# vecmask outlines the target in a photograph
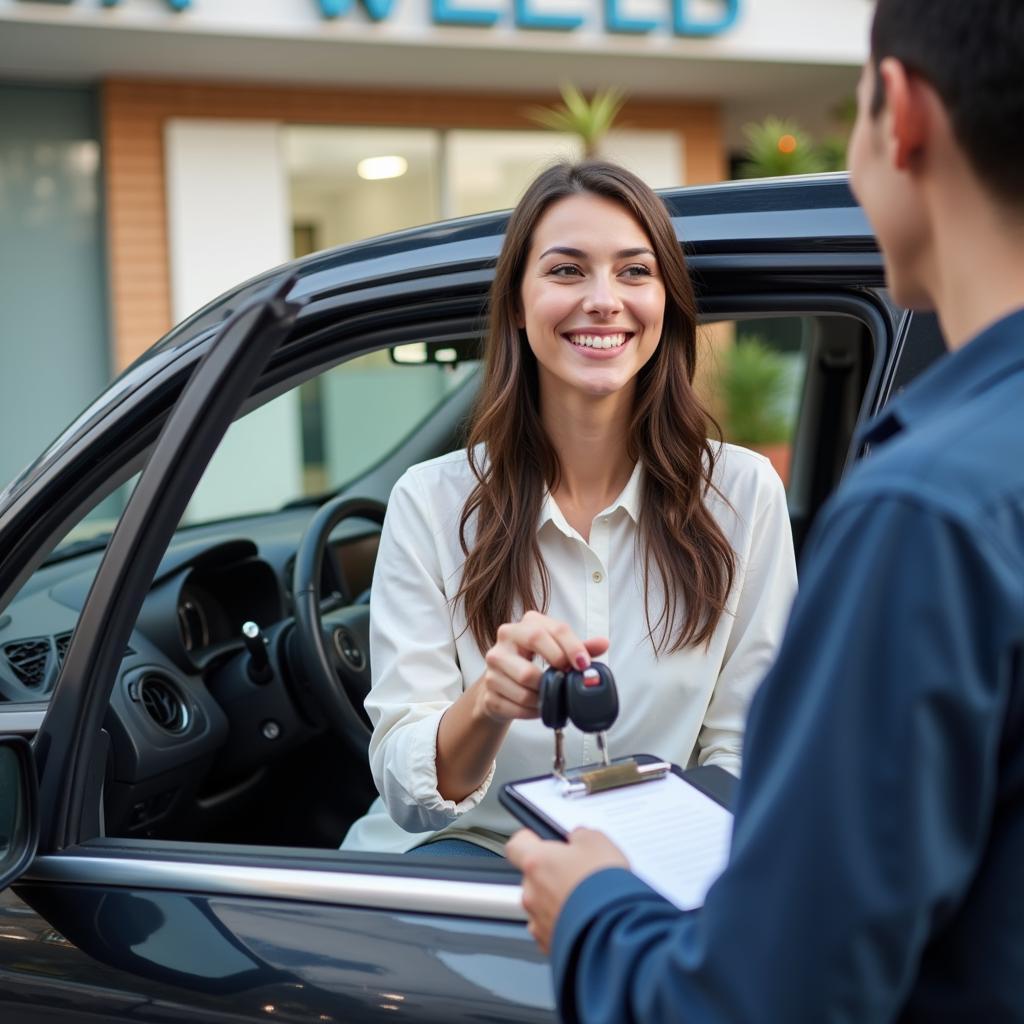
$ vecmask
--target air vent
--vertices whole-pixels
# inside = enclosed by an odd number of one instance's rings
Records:
[[[55,635],[54,640],[56,645],[58,661],[59,665],[62,665],[65,658],[71,642],[72,632],[70,631],[64,633]],[[126,657],[135,653],[135,652],[130,646],[126,646],[123,657]]]
[[[146,675],[138,683],[138,699],[149,718],[162,730],[170,734],[181,734],[189,727],[190,717],[188,707],[175,688],[161,676],[153,675]]]
[[[69,648],[72,634],[71,632],[56,635],[54,638],[57,650],[58,662],[62,664]]]
[[[26,686],[32,688],[39,688],[46,682],[52,651],[49,639],[45,637],[37,637],[12,642],[3,646],[3,653],[10,667],[20,681]]]

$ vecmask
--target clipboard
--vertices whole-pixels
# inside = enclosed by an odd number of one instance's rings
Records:
[[[515,781],[504,784],[499,793],[499,803],[519,821],[542,838],[567,840],[567,832],[547,815],[524,798],[516,788],[526,783],[536,782],[551,777],[544,775]],[[732,811],[738,779],[719,766],[702,766],[684,770],[675,764],[671,764],[669,771],[728,811]],[[633,759],[640,765],[657,763],[660,759],[648,754],[637,754]],[[588,799],[586,794],[571,799]],[[584,771],[595,766],[586,766],[578,771]]]
[[[633,873],[680,910],[689,911],[702,905],[711,886],[726,867],[730,856],[733,820],[729,806],[737,780],[719,767],[705,767],[686,770],[660,763],[657,776],[615,785],[578,792],[565,776],[553,774],[506,784],[498,796],[505,808],[543,837],[565,840],[572,829],[580,826],[603,831],[624,855]],[[658,760],[638,755],[634,760],[640,764]]]

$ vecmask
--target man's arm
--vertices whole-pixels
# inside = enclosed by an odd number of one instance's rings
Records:
[[[564,905],[551,946],[559,1004],[565,1020],[726,1022],[888,1019],[906,999],[923,945],[962,896],[980,857],[992,811],[1001,716],[1008,676],[999,660],[1005,625],[999,614],[1016,600],[1001,557],[957,524],[906,499],[883,498],[833,507],[807,565],[780,657],[752,704],[730,863],[700,912],[682,915],[624,871],[603,871],[580,884]]]

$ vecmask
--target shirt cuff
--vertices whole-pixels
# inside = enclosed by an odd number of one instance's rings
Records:
[[[446,799],[439,793],[437,779],[437,734],[444,711],[423,719],[410,729],[412,733],[407,751],[411,780],[410,794],[415,804],[430,815],[442,816],[447,820],[433,827],[440,828],[476,807],[487,793],[495,773],[496,763],[492,762],[487,774],[478,788],[458,802]]]
[[[704,760],[698,757],[698,764],[701,766],[718,766],[725,770],[738,779],[741,775],[742,761],[741,755],[723,751],[719,751],[711,754]]]

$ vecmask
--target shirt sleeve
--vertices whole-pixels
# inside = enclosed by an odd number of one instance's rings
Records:
[[[442,829],[481,801],[489,786],[495,766],[478,789],[457,803],[442,797],[437,788],[436,737],[441,717],[466,687],[458,662],[450,607],[446,594],[428,504],[414,473],[407,473],[395,486],[390,499],[378,551],[371,592],[370,654],[373,684],[364,704],[374,727],[369,747],[371,773],[392,820],[411,833]]]
[[[743,739],[750,702],[778,652],[797,587],[797,577],[792,535],[784,486],[774,470],[766,466],[763,472],[747,551],[742,555],[741,578],[723,622],[729,622],[730,633],[723,663],[704,717],[697,744],[698,763],[718,765],[736,775],[740,774]]]
[[[984,537],[906,499],[884,497],[837,507],[818,528],[779,658],[752,704],[729,863],[699,912],[682,915],[627,872],[603,873],[585,881],[568,900],[555,933],[552,954],[559,1004],[565,1021],[685,1020],[689,1024],[745,1024],[757,1021],[890,1020],[907,999],[925,943],[955,914],[981,861],[993,818],[1000,739],[1012,672],[1012,615],[1021,615],[1020,581]]]

